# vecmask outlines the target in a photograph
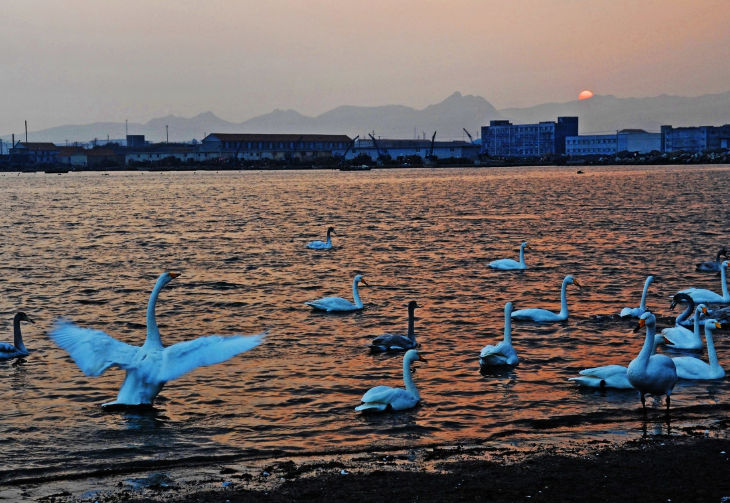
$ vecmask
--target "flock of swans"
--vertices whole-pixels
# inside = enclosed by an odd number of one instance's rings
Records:
[[[680,291],[673,298],[670,309],[674,309],[678,303],[687,303],[687,308],[676,320],[675,326],[663,330],[660,335],[656,334],[656,318],[646,307],[647,292],[654,279],[652,275],[646,279],[639,307],[622,309],[619,316],[640,318],[635,332],[645,327],[646,331],[645,342],[639,354],[628,366],[614,365],[585,369],[578,376],[569,379],[583,386],[599,388],[637,389],[645,412],[645,394],[666,396],[667,411],[670,405],[670,396],[678,379],[721,379],[726,375],[718,361],[713,342],[713,331],[726,326],[717,321],[730,316],[730,307],[720,308],[709,311],[706,304],[730,304],[726,278],[728,261],[720,262],[721,255],[727,257],[727,251],[724,247],[718,253],[715,261],[697,264],[697,271],[720,271],[722,295],[709,290],[692,288]],[[567,284],[581,285],[571,276],[566,276],[561,287],[561,312],[557,313],[541,309],[526,309],[512,312],[512,302],[505,303],[504,340],[498,344],[485,346],[480,353],[480,365],[485,366],[516,365],[520,361],[512,344],[512,320],[524,320],[545,323],[567,320],[569,316],[566,295]],[[695,357],[686,356],[672,358],[655,353],[659,345],[677,349],[699,350],[703,348],[700,332],[700,325],[704,327],[709,364]],[[506,259],[490,262],[490,267],[503,270],[525,269],[524,250],[529,248],[528,243],[522,243],[520,250],[520,262]],[[694,331],[684,327],[692,322]]]
[[[639,308],[623,308],[619,316],[640,318],[635,331],[646,329],[645,342],[637,357],[626,366],[614,365],[585,369],[571,380],[582,386],[600,388],[637,389],[645,411],[645,394],[665,395],[668,411],[672,391],[678,379],[720,379],[726,374],[719,364],[713,342],[713,331],[725,326],[717,320],[730,316],[730,307],[717,307],[710,312],[708,304],[730,304],[727,282],[728,261],[720,262],[720,256],[728,256],[724,248],[718,252],[715,262],[697,263],[697,271],[720,271],[722,295],[708,290],[691,288],[680,291],[673,298],[670,310],[682,303],[687,304],[686,310],[677,317],[675,326],[656,334],[656,318],[646,307],[647,292],[654,279],[652,275],[646,279]],[[102,407],[151,405],[165,384],[199,367],[220,363],[258,346],[264,339],[266,332],[250,336],[208,336],[164,347],[155,317],[155,308],[161,289],[180,274],[166,272],[160,275],[150,296],[147,308],[147,334],[145,343],[139,348],[117,340],[102,331],[80,327],[62,318],[48,335],[60,348],[64,349],[86,376],[99,376],[111,367],[119,367],[127,372],[115,402],[103,403]],[[403,376],[405,389],[377,386],[365,392],[356,411],[404,410],[415,407],[421,399],[411,374],[411,363],[425,360],[418,350],[414,327],[416,300],[408,304],[408,335],[385,334],[374,338],[369,347],[373,352],[406,351],[403,360]],[[563,280],[560,294],[561,308],[559,313],[536,308],[513,311],[512,302],[505,303],[504,339],[496,345],[487,345],[480,351],[479,360],[481,367],[518,365],[519,358],[512,344],[512,320],[548,323],[566,321],[569,315],[566,293],[568,285],[582,286],[569,274]],[[339,297],[327,297],[304,303],[313,309],[328,312],[344,312],[361,310],[364,306],[358,291],[358,283],[367,284],[361,275],[356,275],[352,285],[354,303]],[[34,322],[25,313],[19,312],[14,319],[14,344],[0,343],[0,359],[21,358],[30,354],[23,343],[20,322]],[[709,362],[687,356],[671,358],[655,352],[659,346],[700,351],[703,347],[700,334],[701,325],[704,329]],[[500,270],[526,270],[524,251],[531,249],[525,241],[520,247],[520,260],[503,259],[491,262],[488,266]],[[310,249],[327,250],[332,248],[331,238],[334,228],[328,227],[326,242],[312,241],[305,246]]]

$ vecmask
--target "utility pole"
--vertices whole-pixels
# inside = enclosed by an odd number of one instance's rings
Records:
[[[169,127],[170,126],[166,125],[166,143],[169,143]]]
[[[28,143],[28,135],[27,124],[27,120],[25,120],[25,142]]]
[[[125,119],[125,138],[128,134],[128,119]]]

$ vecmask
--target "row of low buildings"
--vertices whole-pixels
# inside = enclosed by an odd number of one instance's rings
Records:
[[[640,153],[661,152],[675,152],[679,151],[698,153],[709,150],[730,148],[730,125],[675,128],[671,126],[661,126],[661,133],[653,133],[638,129],[624,129],[612,134],[578,135],[578,117],[559,117],[556,122],[547,121],[536,124],[512,124],[508,121],[491,121],[489,126],[482,127],[481,134],[484,153],[494,157],[537,157],[561,154],[576,156],[616,154],[623,151]]]
[[[308,160],[329,157],[351,160],[364,155],[376,160],[382,157],[405,159],[412,157],[447,159],[451,158],[477,160],[482,153],[492,157],[547,157],[557,155],[583,156],[590,155],[608,155],[626,151],[640,153],[681,151],[699,153],[709,150],[730,148],[730,125],[675,128],[663,125],[659,134],[637,129],[623,129],[614,134],[594,135],[578,135],[578,117],[559,117],[555,122],[547,121],[536,124],[513,124],[505,120],[492,121],[481,129],[481,142],[390,139],[353,139],[345,135],[247,134],[214,133],[207,135],[198,145],[164,144],[148,145],[140,135],[130,135],[124,147],[115,146],[87,149],[80,147],[59,147],[52,143],[18,142],[9,149],[8,161],[13,164],[59,163],[76,167],[101,167],[160,161],[172,157],[184,163],[201,162],[231,158],[250,161],[295,159]]]
[[[199,145],[163,144],[149,145],[138,137],[126,143],[136,146],[92,148],[86,149],[79,147],[59,147],[51,143],[18,142],[10,150],[10,162],[16,164],[59,163],[76,167],[95,167],[113,164],[119,165],[160,161],[171,157],[185,163],[235,158],[248,161],[271,160],[279,161],[288,159],[309,160],[327,157],[335,157],[351,160],[364,155],[376,160],[382,156],[389,156],[394,159],[416,156],[425,157],[429,155],[439,158],[465,158],[473,161],[479,157],[480,145],[463,141],[397,140],[354,140],[345,135],[248,134],[232,134],[214,133],[206,136]]]

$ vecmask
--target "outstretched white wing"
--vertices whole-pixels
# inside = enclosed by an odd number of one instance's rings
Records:
[[[88,376],[99,376],[110,367],[116,365],[124,369],[128,368],[134,359],[139,348],[121,342],[101,331],[97,330],[81,328],[65,320],[59,320],[53,330],[49,333],[49,337],[60,347],[66,350],[82,371]]]
[[[259,345],[263,340],[267,332],[251,336],[232,336],[228,337],[218,336],[203,337],[189,341],[178,343],[163,349],[161,367],[157,377],[161,381],[167,381],[175,379],[199,367],[220,363],[229,359],[236,355],[247,351]]]

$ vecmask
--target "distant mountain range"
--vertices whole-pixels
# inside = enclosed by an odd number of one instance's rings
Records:
[[[371,107],[341,106],[315,117],[307,117],[293,110],[279,110],[239,123],[228,122],[207,111],[189,119],[172,115],[151,120],[145,124],[132,123],[128,125],[130,134],[144,134],[149,141],[165,141],[165,126],[169,125],[170,141],[187,141],[195,138],[202,139],[205,133],[294,133],[365,135],[373,130],[377,136],[388,138],[430,137],[435,130],[439,139],[463,139],[463,127],[476,137],[481,127],[491,120],[506,119],[516,123],[535,123],[541,121],[554,121],[559,116],[580,116],[580,134],[605,132],[607,133],[626,128],[640,128],[656,132],[663,123],[678,126],[719,125],[730,123],[730,92],[696,97],[661,96],[646,98],[619,98],[610,95],[594,97],[588,100],[545,104],[524,108],[511,108],[497,111],[484,97],[461,94],[457,92],[441,102],[421,110],[399,105]],[[29,133],[29,140],[61,143],[77,141],[87,142],[93,139],[120,139],[125,137],[125,123],[102,122],[85,125],[66,125]],[[10,139],[10,134],[1,138],[6,141]],[[16,141],[22,136],[16,133]]]

